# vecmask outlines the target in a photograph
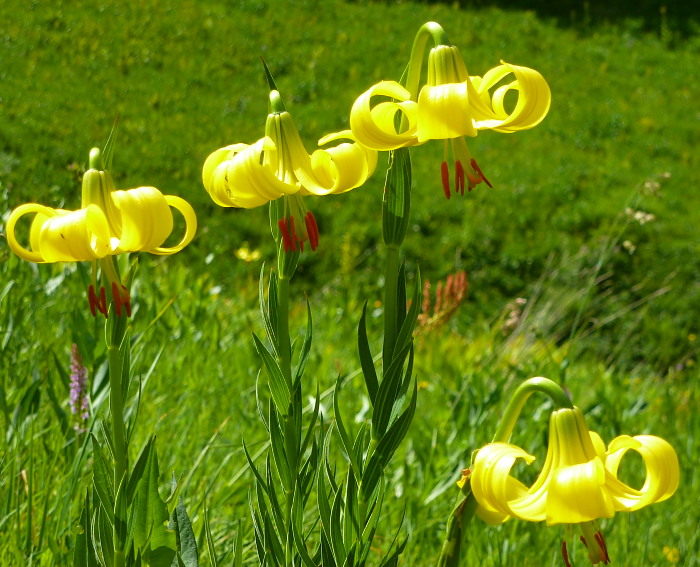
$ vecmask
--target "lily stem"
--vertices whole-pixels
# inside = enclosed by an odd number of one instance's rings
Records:
[[[574,408],[573,404],[567,395],[561,387],[550,379],[541,377],[535,377],[527,380],[518,387],[511,398],[500,422],[492,442],[508,442],[517,420],[523,407],[527,400],[533,393],[538,392],[548,395],[552,400],[557,408]]]
[[[124,418],[124,402],[122,396],[122,378],[123,374],[122,359],[120,348],[125,338],[126,325],[111,311],[108,321],[107,338],[110,390],[110,407],[112,426],[112,441],[115,465],[114,472],[114,485],[117,492],[127,475],[128,467],[128,451]],[[114,567],[124,567],[125,560],[122,537],[116,531],[116,521],[115,523],[114,546]],[[127,343],[126,348],[130,348]]]
[[[399,247],[394,245],[388,245],[385,269],[384,312],[383,364],[384,373],[388,369],[392,361],[397,337],[398,328],[398,310],[397,299],[399,268]]]

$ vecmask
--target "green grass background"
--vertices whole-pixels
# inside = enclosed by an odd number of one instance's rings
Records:
[[[700,96],[698,15],[676,5],[644,2],[612,12],[596,3],[568,3],[556,11],[536,2],[437,4],[407,2],[273,1],[9,2],[0,6],[0,215],[29,200],[72,209],[79,205],[78,171],[85,168],[90,147],[103,145],[116,115],[121,115],[113,171],[119,189],[149,184],[191,201],[201,226],[194,244],[170,259],[141,257],[133,323],[141,355],[135,367],[148,380],[139,417],[138,442],[156,430],[163,469],[183,476],[185,500],[200,530],[205,499],[222,556],[238,528],[246,531],[248,477],[242,464],[241,437],[254,444],[264,438],[252,401],[258,365],[249,334],[261,331],[255,303],[260,262],[245,263],[233,255],[242,246],[260,250],[264,261],[273,258],[266,211],[221,210],[210,202],[200,183],[201,163],[217,147],[261,138],[267,109],[267,90],[259,58],[266,60],[309,149],[326,133],[346,128],[352,101],[375,81],[400,77],[417,27],[431,19],[443,24],[473,74],[482,74],[502,60],[539,69],[551,86],[553,101],[548,118],[534,130],[510,135],[482,132],[469,147],[495,188],[479,187],[462,199],[444,200],[438,176],[443,146],[435,142],[415,149],[412,224],[403,253],[411,275],[419,264],[422,276],[434,282],[459,268],[468,271],[469,296],[449,326],[418,339],[417,378],[425,383],[414,428],[392,472],[394,529],[405,506],[404,532],[411,536],[404,565],[434,564],[451,501],[450,485],[472,450],[489,440],[512,385],[532,374],[563,380],[589,416],[589,424],[607,439],[622,433],[655,433],[671,440],[682,463],[682,488],[670,502],[605,523],[612,555],[620,565],[669,565],[662,546],[679,549],[679,565],[698,565],[697,343],[700,296],[700,215],[697,100]],[[101,411],[102,330],[83,308],[87,271],[73,266],[32,266],[12,257],[3,238],[0,242],[0,404],[0,565],[64,564],[87,470],[74,435],[66,427],[68,355],[72,341],[80,344],[93,379],[95,410]],[[342,196],[306,200],[320,223],[321,248],[303,259],[296,280],[295,324],[304,327],[304,292],[309,296],[315,319],[315,343],[308,378],[327,391],[339,373],[355,376],[355,326],[364,300],[379,314],[382,263],[380,199],[383,181],[382,158],[377,174],[363,187]],[[511,522],[500,528],[475,531],[465,565],[558,565],[559,529]],[[546,421],[542,407],[522,421],[518,440],[533,449],[542,444]],[[506,336],[499,329],[515,297],[529,300],[519,326]],[[362,416],[361,381],[354,379],[346,411]],[[643,225],[624,212],[629,208],[655,216]],[[380,344],[378,322],[372,319],[376,350]]]

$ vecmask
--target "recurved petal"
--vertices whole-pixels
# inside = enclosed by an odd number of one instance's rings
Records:
[[[206,175],[208,180],[205,186],[213,200],[221,206],[231,207],[250,208],[260,206],[285,194],[292,194],[298,192],[300,187],[298,183],[290,184],[284,182],[277,178],[271,163],[275,160],[265,158],[262,152],[276,152],[276,147],[274,143],[268,136],[259,140],[255,144],[243,147],[231,157],[222,161],[213,157],[211,163],[207,168]]]
[[[88,207],[74,211],[68,211],[56,210],[57,215],[47,219],[42,223],[38,233],[36,249],[42,257],[45,262],[58,262],[87,261],[102,258],[112,253],[112,245],[108,222],[102,210],[97,205],[88,205]]]
[[[180,197],[169,195],[165,195],[164,197],[168,205],[178,210],[182,215],[186,224],[185,233],[179,243],[172,247],[158,247],[148,251],[157,255],[170,255],[180,251],[192,241],[196,232],[197,224],[196,214],[190,204]]]
[[[13,252],[21,258],[27,261],[38,263],[47,262],[39,252],[39,234],[44,222],[50,218],[58,214],[54,209],[33,203],[29,203],[20,206],[13,210],[8,219],[5,227],[8,244]],[[22,246],[16,236],[16,224],[24,215],[35,213],[31,227],[30,234],[30,249],[27,249]]]
[[[474,125],[474,116],[470,105],[468,83],[450,83],[433,86],[424,86],[420,91],[417,105],[417,133],[418,143],[422,143],[428,140],[450,139],[465,136],[477,136],[477,131]]]
[[[208,192],[211,192],[210,188],[213,182],[213,175],[218,166],[225,161],[233,159],[236,154],[248,147],[248,144],[239,143],[227,146],[219,149],[210,154],[205,161],[202,172],[202,177],[203,183]]]
[[[334,194],[346,192],[363,184],[373,173],[376,167],[378,152],[355,142],[351,131],[349,130],[327,135],[319,141],[319,145],[323,145],[329,142],[341,139],[350,139],[354,142],[344,142],[331,148],[316,150],[311,156],[311,166],[315,177],[324,188],[324,191],[316,191],[306,187],[302,188],[302,194]]]
[[[506,443],[492,443],[485,446],[478,451],[474,460],[470,479],[472,491],[478,503],[489,514],[484,514],[486,521],[504,521],[508,517],[516,515],[510,507],[511,502],[522,498],[527,495],[528,490],[525,486],[509,474],[517,459],[522,459],[529,464],[536,458],[519,447]],[[537,513],[537,517],[529,517],[526,509],[517,516],[532,521],[539,521],[545,518],[543,513]]]
[[[350,126],[356,140],[363,145],[374,150],[385,151],[417,144],[416,131],[416,122],[417,104],[410,100],[410,93],[398,83],[393,81],[383,81],[373,86],[357,98],[351,110],[350,119]],[[398,100],[398,102],[387,101],[381,102],[373,107],[371,98],[376,96],[382,96]],[[396,120],[404,122],[406,126],[405,131],[397,132]]]
[[[491,99],[492,116],[484,116],[476,121],[475,125],[477,129],[491,129],[501,132],[509,133],[534,127],[542,121],[548,112],[551,102],[551,92],[547,83],[540,73],[530,68],[503,63],[501,65],[490,70],[480,79],[474,82],[478,93],[483,100],[485,94],[500,81],[510,73],[514,74],[516,80],[496,89]],[[518,96],[516,104],[512,111],[508,112],[505,107],[505,95],[512,90],[517,91]]]
[[[617,510],[636,510],[652,503],[663,501],[670,497],[678,488],[680,476],[678,457],[672,446],[662,438],[648,435],[641,435],[636,437],[623,436],[617,437],[610,443],[606,457],[605,466],[608,473],[606,481],[606,486],[611,493]],[[618,468],[621,460],[630,449],[640,453],[646,468],[646,476],[644,484],[641,489],[637,490],[625,484],[617,478]]]
[[[606,476],[605,469],[601,460],[597,457],[589,462],[561,468],[555,471],[552,479],[549,484],[546,506],[546,520],[548,525],[563,523],[571,524],[592,521],[598,518],[608,518],[614,516],[614,508],[612,499],[604,488]]]
[[[140,187],[124,191],[115,191],[110,195],[120,214],[121,233],[117,236],[119,240],[118,248],[114,253],[144,251],[148,251],[161,245],[173,230],[173,219],[167,202],[159,190],[153,187]]]

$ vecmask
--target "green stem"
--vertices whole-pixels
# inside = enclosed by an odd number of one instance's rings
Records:
[[[292,387],[291,368],[291,346],[289,330],[289,289],[290,279],[284,274],[280,274],[277,287],[278,295],[277,339],[278,339],[279,364],[288,386],[291,392]]]
[[[110,408],[112,423],[112,442],[115,463],[114,474],[114,482],[115,490],[119,487],[127,473],[128,467],[128,449],[127,445],[124,415],[124,402],[122,398],[122,380],[123,372],[120,348],[125,336],[126,325],[116,317],[115,312],[111,310],[107,325],[107,345],[109,369],[110,391]],[[116,532],[115,525],[114,544],[114,567],[125,567],[124,551],[121,546],[123,542]]]
[[[539,377],[535,377],[527,380],[518,387],[511,398],[502,418],[492,442],[508,442],[516,422],[525,403],[530,396],[536,392],[544,393],[550,397],[558,409],[563,408],[572,408],[574,407],[572,402],[561,387],[550,379]]]
[[[465,530],[473,517],[478,506],[477,502],[470,490],[466,495],[461,493],[457,504],[448,518],[446,534],[438,561],[438,567],[458,567]]]
[[[388,245],[385,269],[384,312],[383,366],[385,372],[389,367],[393,358],[393,354],[398,332],[398,311],[397,298],[399,267],[399,246]]]
[[[432,37],[434,45],[450,45],[447,35],[443,28],[438,24],[434,22],[428,22],[423,25],[416,34],[412,48],[404,86],[411,94],[411,100],[417,100],[423,60],[423,55],[428,39]]]

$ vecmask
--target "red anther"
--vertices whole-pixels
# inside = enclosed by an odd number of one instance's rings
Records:
[[[305,223],[308,235],[309,235],[309,240],[312,251],[315,251],[318,246],[319,238],[319,233],[317,224],[315,218],[309,210],[305,216]]]
[[[600,559],[605,563],[603,564],[609,564],[610,560],[607,548],[602,532],[598,531],[595,535],[595,538],[602,552],[604,557]]]
[[[580,539],[587,549],[588,549],[588,543],[587,543],[585,538],[582,534],[580,537]]]
[[[465,186],[465,174],[464,169],[459,159],[455,164],[456,169],[455,176],[456,192],[461,194],[463,197]]]
[[[101,313],[107,318],[108,314],[106,298],[106,293],[104,287],[100,286],[99,298],[98,298],[93,285],[89,286],[88,294],[90,309],[94,318],[97,314],[97,310]]]
[[[287,226],[286,218],[278,220],[278,227],[280,230],[282,238],[285,253],[292,251],[295,251],[295,247],[294,242],[290,236]]]
[[[564,561],[566,567],[571,567],[571,563],[570,563],[567,549],[566,545],[566,541],[562,541],[561,546],[562,554]]]
[[[122,312],[122,307],[124,307],[127,317],[131,317],[131,308],[130,295],[127,289],[124,285],[120,285],[123,292],[123,297],[117,282],[112,282],[111,287],[113,299],[117,316],[121,318]]]
[[[443,161],[441,165],[441,175],[443,188],[446,198],[450,199],[451,195],[450,190],[450,186],[449,171],[448,166],[446,161]]]
[[[471,162],[472,167],[477,171],[481,178],[487,185],[488,186],[492,188],[492,184],[489,181],[485,176],[474,159],[472,158],[470,164]]]

